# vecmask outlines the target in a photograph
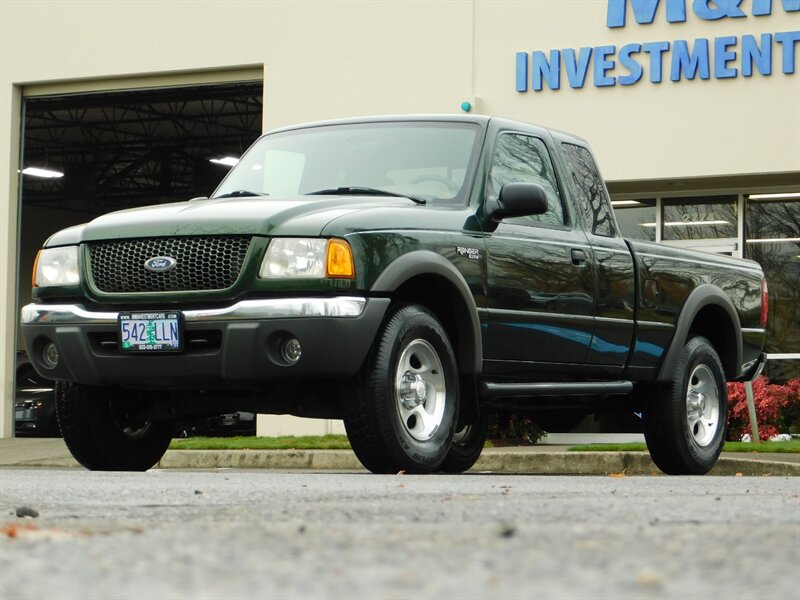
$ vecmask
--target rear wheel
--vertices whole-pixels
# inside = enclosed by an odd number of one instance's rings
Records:
[[[346,431],[355,454],[366,468],[375,473],[392,473],[404,470],[411,473],[435,472],[448,453],[457,416],[458,381],[455,356],[444,328],[430,311],[420,305],[404,305],[395,309],[386,322],[362,370],[347,389],[344,401]]]
[[[171,440],[173,423],[166,421],[143,421],[134,417],[126,408],[126,401],[116,398],[113,388],[89,386],[61,381],[56,383],[56,412],[65,443],[75,459],[87,469],[106,471],[144,471],[157,464],[165,452]]]
[[[679,358],[672,381],[656,389],[652,397],[648,399],[644,419],[645,438],[653,461],[664,473],[701,475],[710,471],[716,463],[724,444],[728,407],[726,383],[723,369],[717,353],[706,338],[699,336],[689,340],[684,347]]]

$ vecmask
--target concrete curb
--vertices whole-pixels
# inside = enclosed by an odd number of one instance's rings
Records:
[[[172,469],[188,469],[192,468],[211,469],[224,468],[265,469],[358,470],[365,470],[352,451],[348,450],[168,450],[159,463],[157,468]]]
[[[499,452],[483,453],[471,472],[579,475],[658,475],[662,474],[645,452]],[[193,450],[169,450],[159,464],[158,468],[171,469],[203,468],[290,469],[365,471],[354,455],[350,450],[236,450],[201,451]],[[710,474],[720,476],[800,476],[800,463],[723,456]]]
[[[514,473],[548,475],[661,475],[647,452],[567,452],[567,446],[543,445],[523,447],[486,448],[471,473]],[[366,472],[351,450],[169,450],[156,467],[165,469],[266,469]],[[0,467],[49,467],[54,468],[79,467],[61,439],[0,439]],[[787,454],[723,453],[716,467],[711,471],[711,475],[730,476],[740,474],[744,476],[800,476],[800,454]]]

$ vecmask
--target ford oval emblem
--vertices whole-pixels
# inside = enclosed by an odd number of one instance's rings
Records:
[[[168,257],[155,257],[147,260],[144,265],[147,270],[154,272],[167,272],[171,270],[176,266],[177,262],[174,258]]]

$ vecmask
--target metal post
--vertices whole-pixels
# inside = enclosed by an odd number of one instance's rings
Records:
[[[753,389],[751,380],[744,383],[745,389],[750,421],[752,438],[752,443],[760,443],[759,431],[756,412],[755,410]]]

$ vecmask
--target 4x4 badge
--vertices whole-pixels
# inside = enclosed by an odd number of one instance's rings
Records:
[[[154,272],[166,272],[171,270],[176,266],[177,262],[174,258],[168,257],[155,257],[147,260],[144,265],[147,270]]]

